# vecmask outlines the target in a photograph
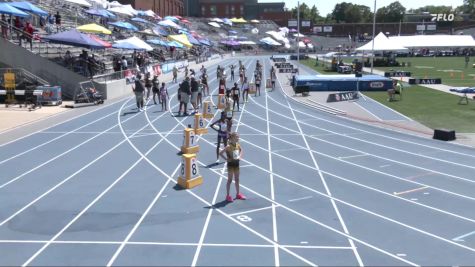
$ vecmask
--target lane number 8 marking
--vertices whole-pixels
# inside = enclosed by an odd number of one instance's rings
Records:
[[[250,216],[244,215],[238,215],[236,218],[242,222],[248,222],[252,221],[252,218],[248,217]]]

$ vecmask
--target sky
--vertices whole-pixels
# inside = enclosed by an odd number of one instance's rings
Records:
[[[308,1],[300,0],[300,4],[304,2],[311,7],[314,3],[317,8],[321,16],[325,16],[329,13],[331,13],[334,7],[337,3],[344,2],[350,2],[354,4],[364,5],[369,6],[373,11],[374,4],[374,0],[314,0]],[[417,8],[427,5],[438,5],[453,6],[454,8],[463,4],[463,0],[425,0],[421,1],[413,0],[398,0],[406,9]],[[259,2],[280,2],[282,1],[286,3],[286,7],[290,9],[298,5],[297,4],[298,0],[259,0]],[[376,0],[377,4],[376,9],[388,5],[397,0]]]

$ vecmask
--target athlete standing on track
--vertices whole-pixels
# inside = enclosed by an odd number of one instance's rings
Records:
[[[247,198],[242,194],[240,193],[239,188],[239,174],[240,176],[239,162],[242,157],[243,152],[241,147],[239,143],[239,135],[236,131],[230,134],[229,143],[226,148],[221,151],[220,154],[223,159],[227,161],[228,174],[228,178],[226,186],[226,201],[233,202],[233,198],[230,195],[230,189],[233,178],[235,183],[236,193],[236,199],[244,200]],[[226,157],[223,155],[226,154]]]
[[[216,130],[218,134],[217,139],[217,146],[216,151],[217,161],[219,158],[220,145],[222,141],[225,147],[227,146],[228,138],[228,132],[231,130],[229,126],[229,122],[226,118],[226,114],[222,111],[220,119],[212,123],[210,126],[212,129]]]

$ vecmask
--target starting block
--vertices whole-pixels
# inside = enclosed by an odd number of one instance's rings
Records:
[[[199,152],[199,146],[195,144],[196,138],[194,131],[194,129],[188,128],[184,129],[183,144],[181,147],[181,152],[185,154],[190,154]]]
[[[225,95],[223,94],[219,94],[218,97],[218,103],[217,108],[220,109],[224,109],[225,107],[226,102],[225,97]]]
[[[203,118],[208,119],[212,119],[214,116],[211,109],[211,103],[210,101],[206,101],[204,102],[203,103]]]
[[[204,128],[205,125],[203,117],[201,113],[195,113],[194,118],[194,130],[196,134],[206,134],[208,133],[208,129]]]
[[[256,94],[256,87],[255,83],[250,83],[249,86],[249,94]]]
[[[196,154],[183,154],[182,158],[180,170],[180,175],[178,178],[178,183],[182,188],[189,189],[193,188],[203,183],[203,179],[199,172],[199,168],[196,156]]]

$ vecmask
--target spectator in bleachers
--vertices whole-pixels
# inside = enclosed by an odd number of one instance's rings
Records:
[[[32,46],[33,46],[32,42],[33,38],[33,34],[34,30],[30,22],[28,21],[27,21],[24,30],[24,36],[26,41],[30,43],[30,48],[32,51]]]
[[[92,79],[95,74],[96,74],[96,70],[99,70],[99,63],[95,58],[94,54],[92,54],[88,59],[88,67],[90,78]]]
[[[122,56],[121,65],[121,69],[123,70],[127,70],[128,68],[128,63],[125,57],[126,56]]]
[[[58,33],[59,31],[59,30],[61,27],[61,16],[59,12],[58,10],[56,15],[54,15],[55,19],[56,29]]]
[[[4,13],[3,15],[2,13],[1,18],[1,22],[2,26],[1,24],[2,37],[6,39],[8,38],[8,22]]]
[[[64,64],[65,64],[67,68],[71,68],[72,66],[73,60],[74,60],[72,55],[70,51],[68,50],[67,50],[64,57]]]

